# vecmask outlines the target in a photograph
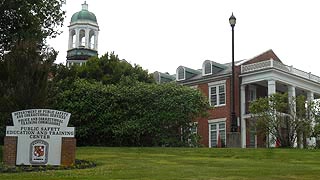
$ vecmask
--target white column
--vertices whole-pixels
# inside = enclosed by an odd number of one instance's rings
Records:
[[[98,31],[95,31],[94,42],[94,50],[97,50],[98,52]]]
[[[241,102],[240,100],[241,104],[241,138],[242,148],[246,148],[246,121],[244,117],[246,108],[245,93],[245,89],[246,85],[241,85]]]
[[[293,120],[294,121],[295,121],[296,115],[296,101],[295,103],[296,94],[295,87],[293,86],[288,86],[288,98],[289,108],[291,109],[289,109],[291,116],[292,114]],[[294,132],[294,135],[296,138],[294,142],[294,145],[292,146],[297,147],[298,145],[297,138],[297,134],[298,133]]]
[[[296,93],[295,88],[294,86],[290,86],[289,84],[288,89],[288,96],[289,104],[293,106],[290,108],[290,113],[296,113],[296,106],[295,101]]]
[[[315,147],[316,145],[316,137],[309,137],[311,138],[307,139],[307,142],[308,146]],[[314,93],[312,92],[308,92],[307,95],[307,100],[308,102],[312,102],[314,99]],[[311,126],[313,130],[315,126],[315,120],[314,116],[311,115]]]
[[[276,81],[274,80],[268,80],[268,96],[272,96],[271,95],[276,93]],[[268,145],[270,145],[267,147],[275,147],[275,145],[276,137],[272,134],[270,133],[268,136],[268,143],[269,141]]]
[[[80,43],[80,39],[79,35],[80,37],[79,30],[80,29],[75,29],[76,33],[76,37],[75,48],[79,48]]]
[[[85,48],[89,48],[88,49],[90,48],[89,41],[89,33],[90,29],[86,29],[85,32]]]
[[[73,38],[72,32],[74,31],[70,30],[69,31],[69,38],[68,49],[72,49],[72,42],[73,44],[72,40],[73,41],[72,37]]]

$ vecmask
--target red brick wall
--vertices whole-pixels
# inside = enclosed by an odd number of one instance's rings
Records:
[[[5,165],[11,166],[15,166],[16,162],[17,146],[17,137],[13,137],[7,136],[5,137],[4,138],[3,155],[3,161]]]
[[[230,100],[231,96],[231,87],[230,89],[231,76],[224,79],[218,79],[212,82],[224,80],[226,80],[226,104],[225,106],[215,107],[211,110],[209,110],[209,117],[207,118],[201,118],[197,119],[198,125],[198,133],[201,137],[200,143],[207,147],[209,146],[209,129],[208,120],[213,119],[226,118],[226,132],[230,132],[231,124],[230,120],[231,118],[231,104]],[[240,98],[239,89],[239,80],[238,76],[240,71],[240,67],[235,67],[235,98],[234,97],[235,104],[235,108],[236,116],[239,117],[239,102]],[[198,84],[198,88],[207,98],[209,94],[209,90],[208,83],[204,83],[202,84]],[[238,128],[239,132],[240,128]],[[226,134],[228,137],[228,133]]]
[[[66,138],[62,138],[61,155],[61,165],[66,166],[74,165],[75,163],[76,141],[76,139],[74,138],[68,138],[64,137]]]
[[[267,60],[271,59],[271,58],[276,61],[280,61],[281,63],[281,61],[277,56],[272,50],[269,50],[259,55],[244,63],[243,65],[251,64],[254,63]]]

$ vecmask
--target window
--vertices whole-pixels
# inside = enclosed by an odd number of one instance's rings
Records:
[[[226,96],[225,81],[224,81],[220,83],[222,84],[217,83],[209,85],[209,102],[211,106],[218,106],[225,105],[226,103]]]
[[[210,62],[206,62],[208,63],[205,63],[204,69],[204,73],[205,75],[212,74],[212,66]]]
[[[251,86],[250,84],[249,89],[249,102],[257,100],[256,99],[256,87],[255,86]]]
[[[222,121],[218,122],[209,122],[209,147],[226,147],[226,125],[225,121]]]
[[[190,133],[193,134],[195,134],[196,136],[197,132],[197,128],[198,124],[197,122],[193,122],[191,125],[190,129]]]
[[[184,80],[185,78],[185,69],[183,67],[179,67],[177,70],[177,80]]]
[[[210,75],[213,73],[212,66],[212,61],[208,60],[205,60],[202,65],[202,74],[203,76]]]
[[[251,147],[256,148],[257,146],[256,141],[257,137],[256,132],[256,126],[254,124],[250,123],[249,132],[249,147]]]
[[[194,147],[197,146],[198,142],[199,141],[197,127],[198,129],[198,123],[196,122],[194,122],[190,124],[190,129],[189,127],[190,135],[187,140],[190,147]]]

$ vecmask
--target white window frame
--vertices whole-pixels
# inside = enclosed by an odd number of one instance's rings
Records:
[[[213,72],[212,67],[212,62],[207,60],[203,63],[203,65],[202,70],[203,68],[202,75],[204,76],[208,75],[212,75],[212,70]],[[211,68],[210,73],[205,73],[205,68],[207,64],[211,64],[210,65]]]
[[[224,122],[225,124],[225,129],[224,127],[225,132],[224,136],[225,134],[225,138],[226,136],[226,118],[218,118],[220,119],[216,119],[208,120],[209,132],[209,148],[212,148],[211,143],[211,124],[217,124],[217,126],[219,126],[218,124],[222,122]],[[220,130],[220,128],[217,128],[216,132],[217,134],[217,139],[218,137],[218,133]],[[227,141],[226,143],[227,137],[225,140],[225,146],[227,143]]]
[[[223,81],[220,81],[209,83],[208,84],[209,97],[208,98],[210,106],[218,107],[223,106],[227,105],[226,104],[227,97],[226,88],[226,80],[221,80]],[[217,105],[212,105],[211,102],[211,88],[214,88],[212,87],[216,88],[217,100]],[[222,85],[224,86],[224,90],[225,100],[224,104],[220,104],[220,97],[219,86],[220,86]]]
[[[176,77],[177,81],[181,81],[186,79],[186,72],[184,67],[181,66],[177,68],[176,73]],[[181,79],[179,79],[179,71],[182,69],[184,73],[184,77]]]

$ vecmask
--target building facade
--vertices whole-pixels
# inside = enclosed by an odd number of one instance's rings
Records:
[[[271,49],[253,58],[235,62],[235,111],[237,119],[238,131],[241,137],[240,142],[242,148],[275,147],[276,143],[272,137],[259,135],[256,131],[252,117],[248,109],[250,102],[260,97],[266,97],[277,92],[282,93],[287,92],[289,99],[299,95],[304,95],[309,102],[320,97],[320,77],[314,75],[284,64]],[[175,80],[177,83],[199,89],[208,99],[210,105],[214,107],[212,110],[209,110],[209,117],[196,119],[195,122],[197,125],[197,132],[201,137],[201,144],[207,147],[226,147],[228,144],[231,125],[231,81],[232,67],[231,63],[221,64],[217,62],[207,60],[202,63],[202,69],[196,70],[182,66],[178,67],[176,71]],[[173,76],[166,74],[155,72],[155,76],[158,83],[168,82]],[[315,138],[311,138],[307,140],[309,145],[315,145]]]
[[[90,57],[94,56],[98,56],[98,42],[99,28],[95,14],[89,11],[88,10],[88,5],[85,1],[82,5],[82,10],[73,14],[71,20],[69,27],[69,36],[67,56],[66,65],[68,67],[72,65],[81,65],[87,61]]]

